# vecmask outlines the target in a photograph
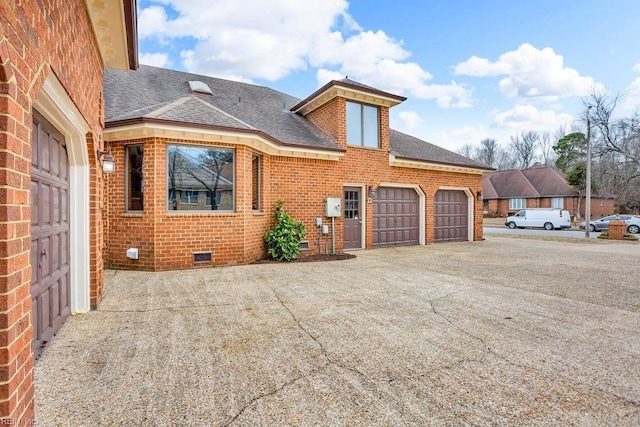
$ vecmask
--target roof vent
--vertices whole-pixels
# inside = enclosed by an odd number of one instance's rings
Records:
[[[192,92],[208,94],[213,95],[213,93],[210,88],[207,84],[201,81],[189,81],[190,88]]]

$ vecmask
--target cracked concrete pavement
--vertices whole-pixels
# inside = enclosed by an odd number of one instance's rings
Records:
[[[404,425],[499,424],[640,425],[640,245],[602,242],[566,242],[490,237],[486,241],[359,251],[355,259],[333,262],[254,265],[156,273],[108,271],[106,294],[99,310],[71,318],[35,366],[37,425],[315,425]]]

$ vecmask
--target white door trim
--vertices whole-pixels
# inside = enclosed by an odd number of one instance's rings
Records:
[[[43,85],[37,99],[33,102],[33,107],[41,114],[59,131],[64,135],[69,159],[70,171],[69,175],[70,195],[70,264],[71,314],[88,312],[90,308],[89,233],[89,165],[86,141],[86,134],[92,130],[54,74],[50,73]]]

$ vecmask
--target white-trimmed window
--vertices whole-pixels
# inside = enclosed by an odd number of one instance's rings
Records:
[[[180,199],[181,203],[192,204],[197,204],[198,202],[198,196],[199,192],[198,191],[188,190],[184,190],[180,192]]]
[[[554,208],[564,209],[564,198],[560,197],[553,197],[551,200],[551,207]]]
[[[347,145],[359,146],[375,148],[379,148],[379,109],[373,106],[347,101],[346,106],[347,134]]]
[[[511,198],[513,199],[509,199],[509,209],[511,210],[522,209],[526,208],[526,199],[524,198]]]

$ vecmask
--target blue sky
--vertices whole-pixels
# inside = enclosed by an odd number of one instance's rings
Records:
[[[591,0],[485,1],[324,0],[320,2],[289,0],[140,0],[138,4],[140,55],[142,63],[265,85],[303,99],[332,78],[350,78],[409,98],[391,111],[391,127],[455,151],[467,143],[477,143],[484,138],[494,138],[506,146],[511,135],[526,131],[553,132],[563,125],[568,129],[582,114],[582,102],[593,89],[624,95],[617,113],[627,115],[640,108],[640,3],[636,0],[616,0],[610,4]]]

